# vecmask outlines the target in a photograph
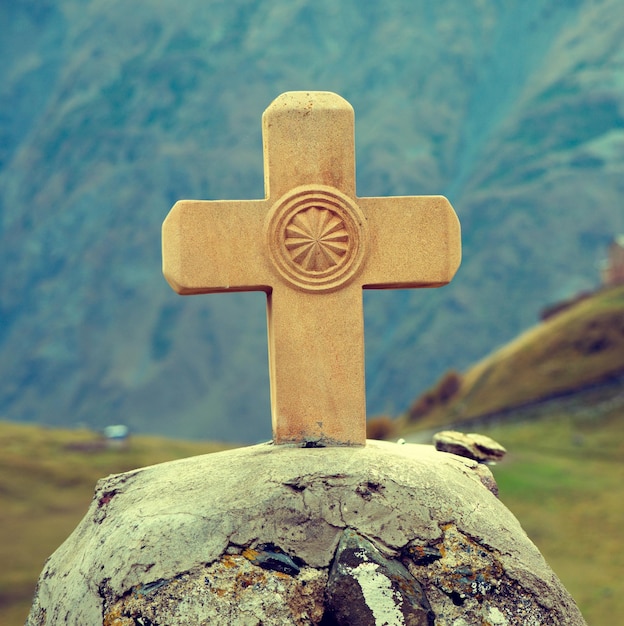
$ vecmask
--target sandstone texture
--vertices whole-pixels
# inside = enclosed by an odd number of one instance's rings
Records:
[[[324,445],[364,445],[366,438],[363,289],[419,288],[444,286],[453,278],[461,259],[460,223],[449,201],[441,196],[356,197],[354,109],[346,100],[332,92],[299,91],[280,94],[263,113],[262,126],[266,198],[257,200],[184,200],[176,203],[162,225],[163,272],[172,289],[183,295],[225,292],[266,291],[273,439],[277,443],[315,442]]]
[[[196,624],[274,626],[314,624],[469,626],[585,625],[576,605],[508,509],[494,495],[488,468],[473,460],[437,451],[431,446],[368,441],[364,448],[302,448],[265,444],[171,462],[105,478],[99,482],[89,511],[70,537],[48,560],[40,578],[27,626],[62,624],[119,626]]]

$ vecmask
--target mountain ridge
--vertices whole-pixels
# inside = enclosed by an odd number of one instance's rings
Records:
[[[464,264],[453,283],[441,291],[364,293],[368,413],[401,413],[415,397],[449,367],[461,368],[531,324],[542,306],[596,283],[595,261],[615,232],[624,232],[624,87],[618,73],[624,49],[624,11],[615,0],[566,2],[448,1],[439,5],[396,0],[379,7],[349,1],[337,7],[330,1],[187,3],[182,8],[170,0],[141,5],[116,2],[64,0],[60,2],[26,2],[0,6],[3,31],[0,97],[0,258],[3,269],[0,297],[0,415],[13,420],[60,424],[83,422],[94,427],[123,420],[136,430],[189,437],[258,440],[270,436],[264,295],[252,293],[183,299],[170,293],[160,273],[160,224],[176,199],[262,198],[261,113],[280,92],[301,89],[332,90],[344,96],[355,107],[358,196],[446,193],[461,217],[464,240]]]

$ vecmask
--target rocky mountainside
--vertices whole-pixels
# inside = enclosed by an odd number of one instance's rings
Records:
[[[464,263],[453,284],[440,290],[366,292],[368,414],[399,411],[450,367],[462,368],[533,323],[541,307],[597,283],[597,265],[611,236],[624,230],[624,5],[618,0],[443,0],[392,0],[382,3],[322,0],[246,0],[131,3],[112,0],[24,0],[0,5],[0,407],[3,418],[54,424],[85,423],[93,427],[124,421],[136,430],[183,436],[255,441],[270,434],[264,295],[259,293],[181,298],[172,293],[160,274],[160,226],[172,203],[181,198],[263,198],[260,115],[273,98],[287,89],[332,90],[349,99],[356,111],[358,195],[447,194],[463,225]]]

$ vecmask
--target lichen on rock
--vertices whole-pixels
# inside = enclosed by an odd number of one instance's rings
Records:
[[[48,560],[41,575],[27,626],[76,626],[229,625],[298,626],[358,623],[429,626],[433,617],[437,626],[488,624],[492,626],[586,626],[574,602],[515,519],[493,492],[495,484],[488,469],[469,459],[436,451],[432,446],[402,445],[371,441],[363,448],[296,448],[261,445],[168,463],[102,479],[87,515],[63,545]]]
[[[251,563],[248,558],[241,555],[226,555],[209,566],[199,567],[149,588],[134,588],[105,609],[103,626],[135,626],[139,624],[193,624],[199,626],[219,624],[280,624],[296,626],[318,625],[323,615],[323,605],[327,571],[304,567],[295,577],[277,571],[264,569]]]

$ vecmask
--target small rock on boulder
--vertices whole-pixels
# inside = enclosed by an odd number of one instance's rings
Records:
[[[505,448],[494,440],[484,435],[473,433],[466,434],[456,431],[442,431],[435,434],[433,438],[434,444],[436,449],[442,452],[447,452],[475,460],[481,463],[494,463],[502,459],[507,452]]]

